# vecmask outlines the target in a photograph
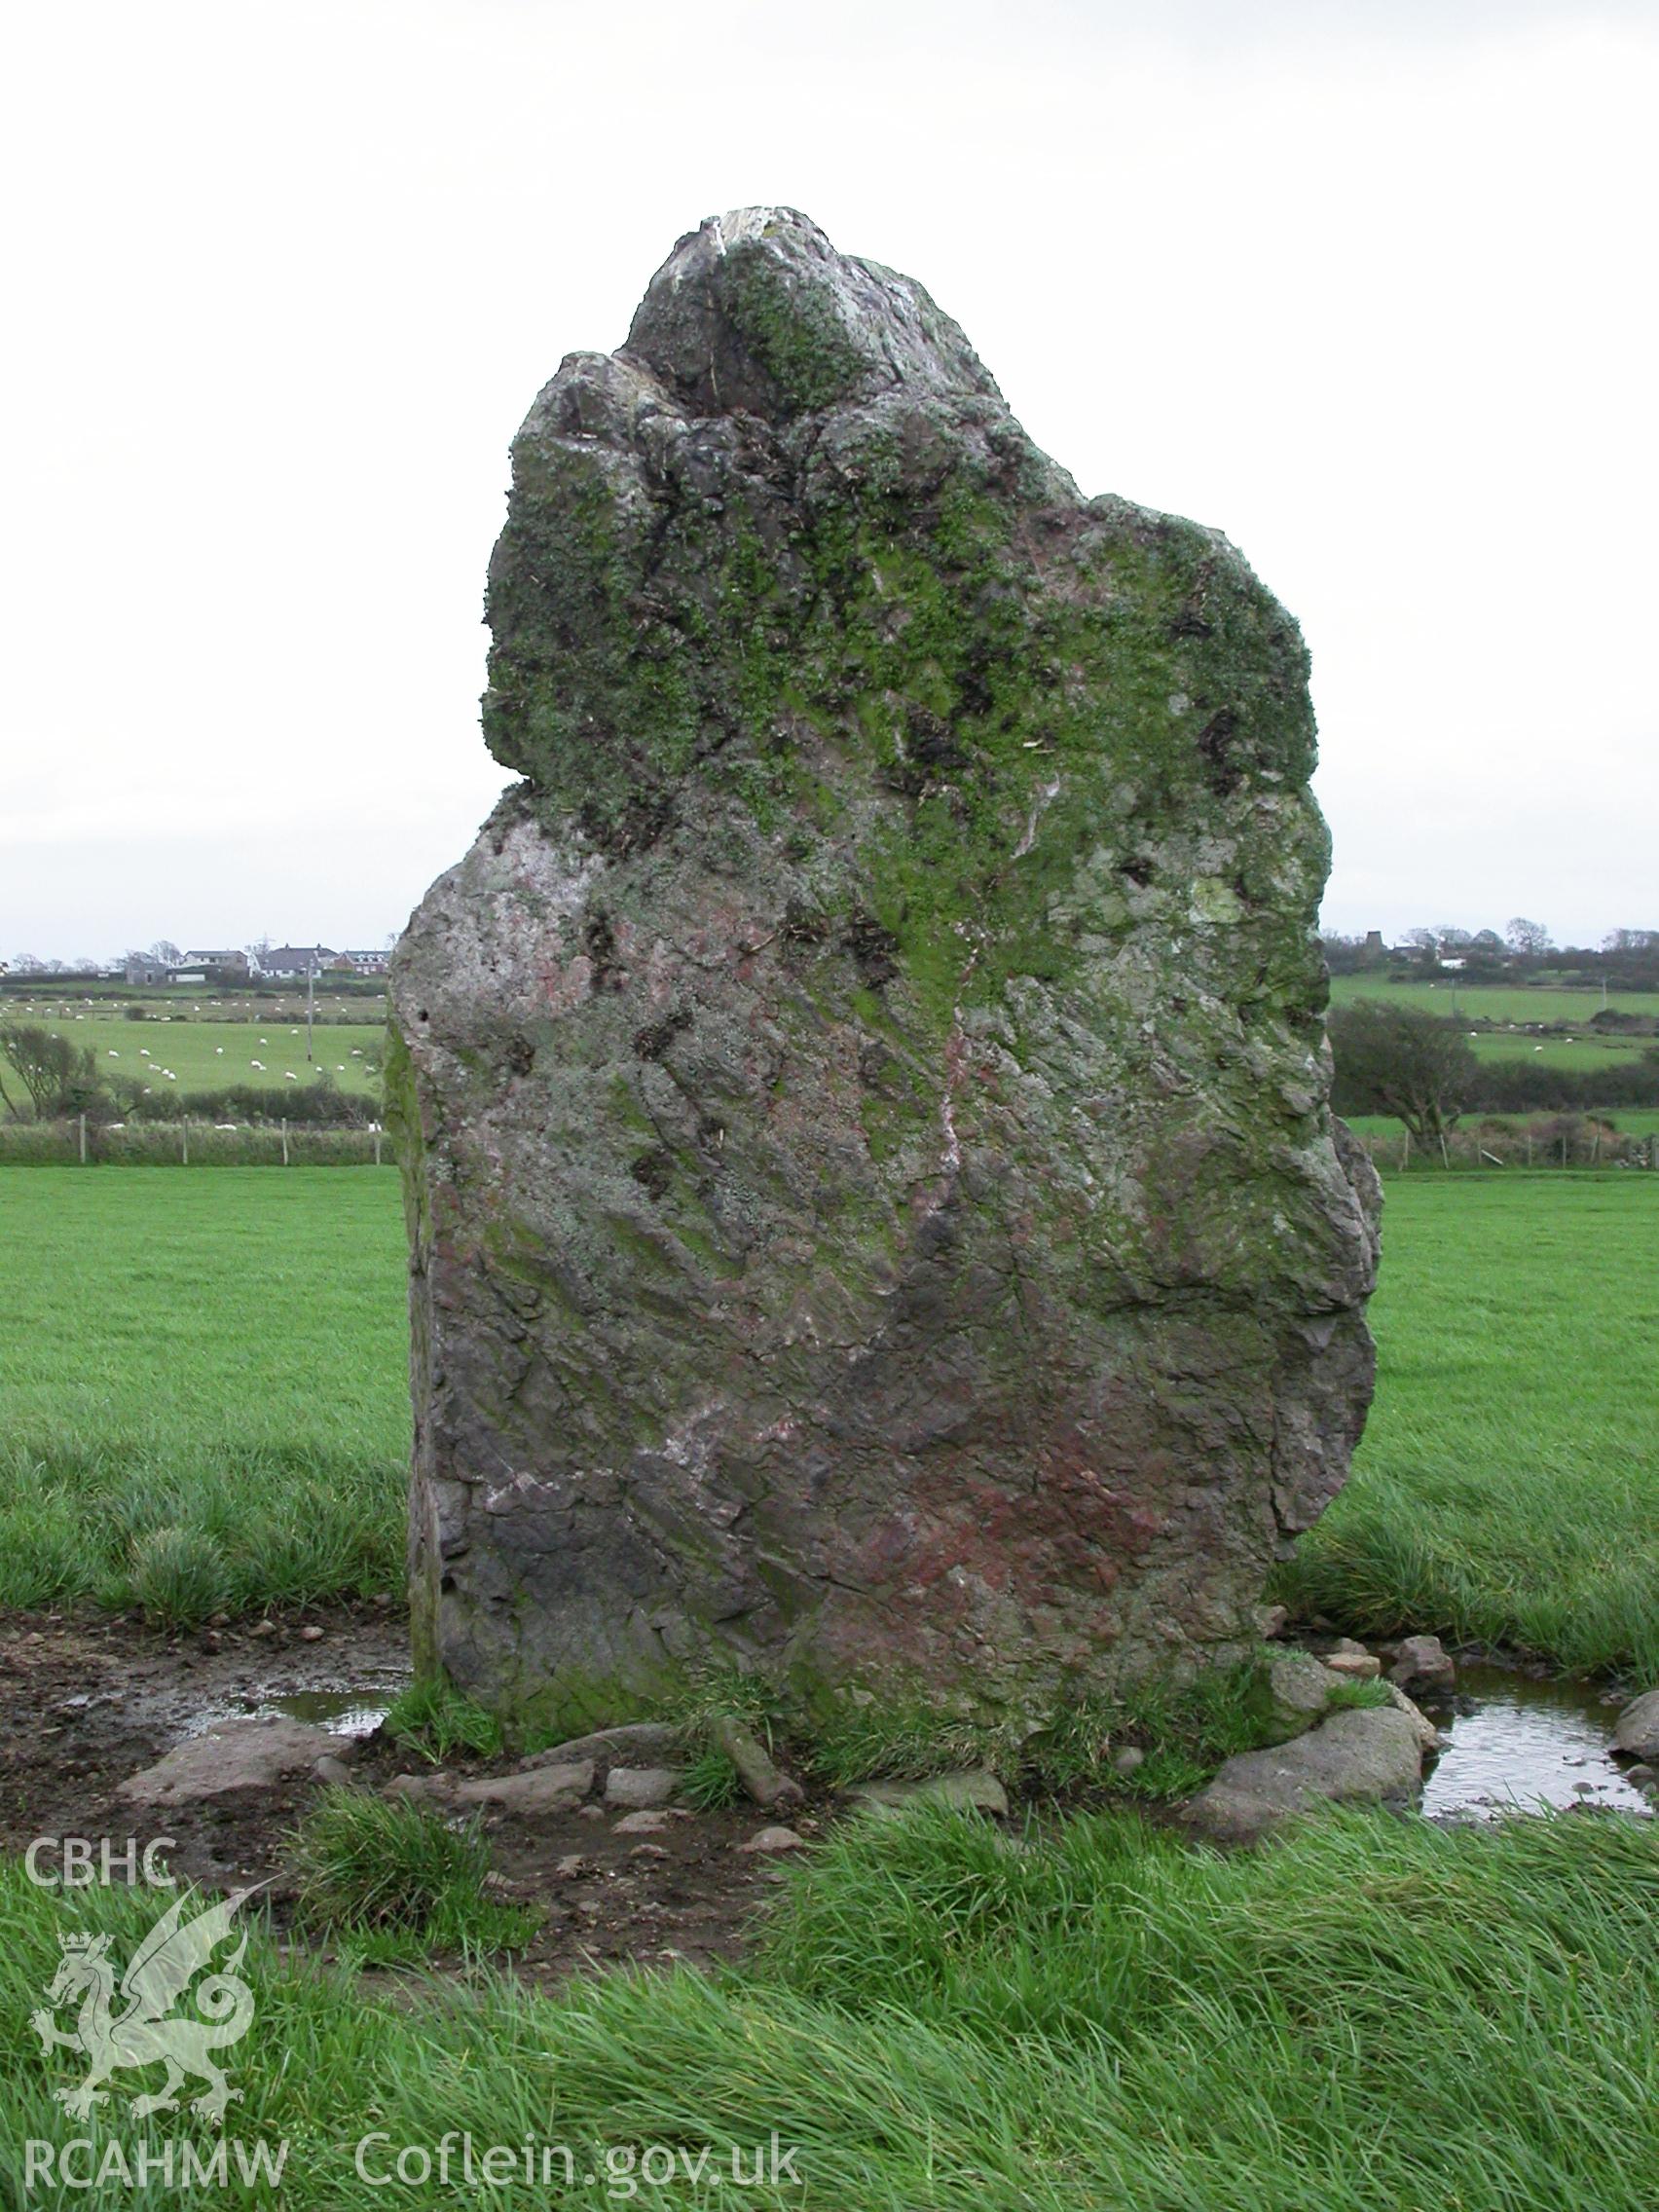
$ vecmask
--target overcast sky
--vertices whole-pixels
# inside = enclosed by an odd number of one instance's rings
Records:
[[[0,954],[104,955],[154,940],[378,944],[464,846],[505,779],[478,739],[484,565],[501,518],[509,437],[565,350],[616,346],[653,267],[703,215],[752,202],[801,205],[837,242],[917,276],[966,329],[1028,428],[1081,482],[1222,527],[1301,620],[1311,649],[1335,866],[1326,918],[1341,929],[1541,918],[1565,940],[1659,922],[1659,682],[1655,679],[1654,246],[1659,14],[1652,5],[1514,0],[1059,0],[704,8],[535,0],[98,0],[12,11],[0,56],[0,180],[8,212],[0,385]]]

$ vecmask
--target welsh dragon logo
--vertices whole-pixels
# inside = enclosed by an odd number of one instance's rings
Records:
[[[54,2092],[71,2115],[84,2120],[107,2093],[98,2085],[119,2071],[166,2064],[166,2075],[161,2090],[134,2098],[133,2117],[179,2109],[178,2089],[188,2075],[206,2081],[207,2089],[192,2100],[192,2109],[219,2124],[229,2102],[240,2098],[210,2054],[240,2040],[253,2021],[254,1995],[238,1973],[247,1943],[246,1930],[224,1966],[196,1984],[193,1995],[199,2017],[169,2016],[174,2006],[230,1934],[234,1914],[251,1890],[243,1889],[188,1921],[180,1917],[195,1892],[183,1892],[146,1936],[121,1977],[118,2001],[109,1935],[61,1934],[63,1956],[45,2001],[30,2018],[47,2056],[56,2047],[79,2051],[91,2062],[80,2085]],[[80,1999],[75,2028],[65,2031],[56,2024],[55,2012]]]

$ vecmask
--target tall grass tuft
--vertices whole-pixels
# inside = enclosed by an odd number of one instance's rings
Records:
[[[213,1538],[203,1530],[174,1525],[162,1525],[139,1536],[133,1546],[130,1572],[130,1592],[150,1622],[165,1629],[198,1628],[225,1605],[231,1592],[231,1578],[225,1559]]]
[[[382,1726],[389,1737],[432,1763],[441,1764],[461,1751],[486,1758],[500,1755],[506,1745],[499,1719],[443,1677],[435,1675],[414,1681],[394,1700]]]
[[[477,1823],[452,1825],[428,1807],[401,1799],[387,1799],[349,1787],[330,1787],[291,1835],[289,1853],[299,1917],[309,1925],[346,1934],[419,1937],[432,1948],[493,1947],[525,1941],[531,1926],[527,1915],[485,1897],[490,1853]]]

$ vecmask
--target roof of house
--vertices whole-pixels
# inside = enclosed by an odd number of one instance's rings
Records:
[[[303,971],[310,966],[322,964],[339,956],[331,949],[320,945],[304,947],[285,945],[259,952],[258,957],[260,966],[268,972],[285,969]]]

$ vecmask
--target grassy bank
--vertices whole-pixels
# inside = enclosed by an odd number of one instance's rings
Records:
[[[1384,1269],[1372,1318],[1381,1349],[1378,1398],[1350,1484],[1284,1569],[1281,1592],[1303,1612],[1324,1611],[1361,1633],[1408,1627],[1527,1648],[1574,1668],[1627,1670],[1659,1679],[1659,1428],[1653,1414],[1654,1347],[1659,1336],[1659,1179],[1649,1174],[1436,1178],[1427,1173],[1390,1180],[1384,1218]]]
[[[1395,2212],[1461,2205],[1516,2212],[1646,2212],[1659,2160],[1659,1950],[1650,1939],[1659,1825],[1573,1818],[1450,1834],[1380,1817],[1331,1819],[1262,1857],[1228,1861],[1162,1841],[1128,1820],[1078,1820],[1049,1842],[1008,1842],[969,1817],[845,1829],[793,1884],[756,1967],[717,1979],[681,1972],[584,1979],[548,1998],[503,1982],[379,2001],[340,1968],[281,1965],[263,1937],[249,1947],[256,2021],[228,2063],[241,2094],[224,2132],[287,2150],[281,2200],[299,2212],[346,2212],[382,2202],[788,2206],[813,2212]],[[134,2164],[139,2143],[214,2137],[187,2117],[134,2122],[123,2099],[99,2108],[91,2129],[50,2100],[76,2062],[44,2064],[27,2023],[72,1925],[115,1928],[122,1957],[155,1917],[155,1896],[50,1896],[9,1869],[0,1881],[0,2118],[16,2171],[26,2140],[120,2139]],[[435,2149],[452,2129],[484,2146],[538,2141],[573,2151],[574,2183],[377,2188],[402,2145]],[[799,2185],[732,2186],[729,2156],[779,2140]],[[118,2195],[135,2206],[178,2200],[156,2185]],[[372,2133],[364,2179],[352,2153]],[[684,2178],[706,2150],[703,2184]]]
[[[230,1606],[399,1589],[408,1437],[403,1226],[393,1175],[227,1168],[202,1177],[160,1168],[0,1169],[0,1604],[22,1605],[88,1594],[114,1604],[166,1597],[172,1582]]]

